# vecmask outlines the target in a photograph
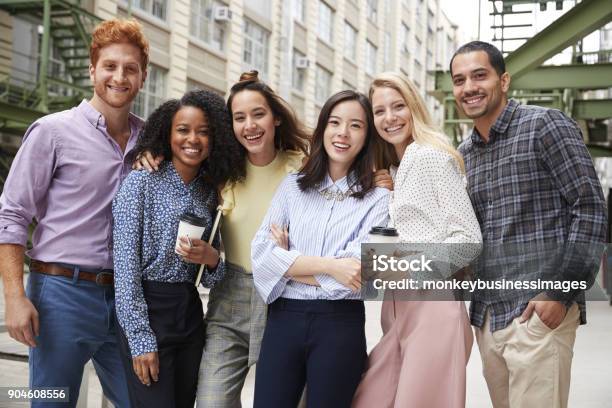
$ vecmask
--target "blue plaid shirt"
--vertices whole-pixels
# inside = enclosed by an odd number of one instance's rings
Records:
[[[485,250],[491,248],[511,247],[515,249],[557,246],[557,260],[548,252],[549,258],[525,275],[513,278],[534,280],[548,278],[550,271],[556,268],[556,274],[567,274],[578,265],[572,262],[567,245],[602,243],[606,240],[607,215],[603,193],[590,156],[576,123],[558,110],[522,105],[511,99],[491,129],[488,143],[483,142],[476,128],[458,148],[465,160],[469,194],[481,227]],[[507,327],[513,319],[521,315],[530,299],[538,293],[525,291],[519,295],[490,297],[483,291],[476,291],[473,295],[470,310],[472,325],[483,327],[486,311],[490,310],[490,329],[494,331]],[[586,311],[583,291],[572,291],[569,296],[561,297],[552,292],[546,294],[568,305],[575,301],[579,304],[581,324],[586,323]],[[582,269],[598,267],[597,258],[591,257],[588,265],[583,262],[579,264]],[[485,271],[481,262],[475,274],[497,273],[493,270]],[[508,278],[508,272],[521,274],[516,268],[509,268],[503,271]],[[546,262],[557,265],[540,268]]]

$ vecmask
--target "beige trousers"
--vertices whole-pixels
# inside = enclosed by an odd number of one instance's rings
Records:
[[[572,359],[576,330],[579,325],[579,309],[577,304],[573,304],[567,312],[565,319],[556,329],[552,330],[543,323],[535,311],[529,320],[521,324],[518,317],[507,327],[492,333],[489,329],[490,317],[488,311],[483,328],[475,328],[475,334],[479,347],[483,365],[483,372],[494,408],[530,408],[535,407],[566,408],[568,403]]]

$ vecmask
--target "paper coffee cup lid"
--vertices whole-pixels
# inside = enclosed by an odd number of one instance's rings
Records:
[[[374,226],[376,227],[372,227],[369,233],[374,235],[393,236],[398,236],[397,230],[394,228],[378,226]]]
[[[191,213],[185,213],[180,217],[180,221],[182,221],[192,225],[202,227],[206,227],[206,220]]]

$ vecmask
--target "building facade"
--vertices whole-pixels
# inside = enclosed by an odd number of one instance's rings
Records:
[[[442,120],[442,107],[426,92],[434,88],[433,70],[446,69],[450,56],[457,45],[457,27],[449,21],[440,8],[439,0],[248,0],[119,0],[89,0],[80,2],[81,7],[103,19],[132,16],[142,23],[151,44],[151,53],[148,79],[135,104],[134,112],[145,117],[165,99],[182,95],[188,89],[197,88],[213,90],[224,95],[244,70],[256,69],[268,84],[290,102],[299,116],[309,125],[313,125],[324,101],[334,92],[348,88],[365,92],[374,74],[389,70],[400,72],[414,81],[437,119]],[[36,19],[25,19],[0,12],[0,29],[10,34],[13,56],[3,64],[12,66],[12,70],[35,81],[39,48],[38,40],[42,26]],[[53,69],[62,71],[62,61],[50,59]]]

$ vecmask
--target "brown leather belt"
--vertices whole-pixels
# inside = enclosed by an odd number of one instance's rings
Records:
[[[56,276],[64,276],[72,279],[74,276],[74,269],[63,267],[56,264],[39,261],[35,260],[31,260],[30,264],[30,268],[32,271],[44,274]],[[113,285],[113,272],[108,270],[97,272],[78,271],[78,279],[93,282],[100,286],[108,286]]]

